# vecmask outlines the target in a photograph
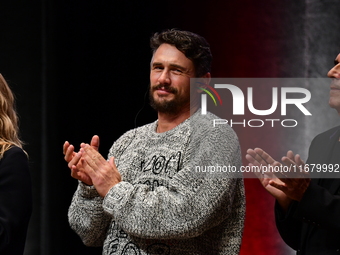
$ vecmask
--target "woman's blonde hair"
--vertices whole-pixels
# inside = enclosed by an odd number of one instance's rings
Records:
[[[15,109],[15,101],[14,96],[10,88],[5,80],[0,73],[0,158],[2,158],[5,151],[6,151],[12,146],[17,146],[21,148],[23,144],[18,135],[19,130],[18,125],[18,118]]]

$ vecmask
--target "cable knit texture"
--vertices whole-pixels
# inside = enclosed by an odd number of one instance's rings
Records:
[[[237,137],[232,129],[226,125],[219,125],[213,128],[213,119],[219,118],[210,113],[202,116],[197,112],[188,119],[173,129],[163,133],[155,133],[158,121],[127,132],[115,142],[110,150],[108,157],[114,156],[117,167],[122,176],[122,182],[111,188],[105,198],[101,198],[93,187],[79,183],[78,188],[74,195],[69,211],[69,221],[71,226],[78,234],[86,245],[93,246],[103,246],[103,254],[235,254],[239,254],[243,229],[245,209],[245,202],[243,180],[236,173],[208,173],[204,170],[211,166],[235,166],[238,170],[241,165],[240,149]]]

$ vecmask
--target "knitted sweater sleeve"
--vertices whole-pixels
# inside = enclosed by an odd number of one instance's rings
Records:
[[[102,205],[103,199],[99,195],[96,190],[93,186],[88,186],[81,182],[79,182],[78,187],[73,197],[68,213],[68,217],[70,226],[80,237],[85,245],[90,246],[102,246],[104,241],[106,237],[106,230],[111,220],[110,216],[105,214]]]
[[[160,186],[152,190],[146,185],[123,181],[111,188],[103,201],[103,210],[115,220],[122,230],[133,236],[144,238],[170,239],[175,238],[189,238],[201,235],[205,231],[219,224],[230,216],[239,202],[234,200],[235,194],[243,188],[243,181],[227,172],[220,174],[202,173],[196,172],[199,166],[201,170],[205,167],[222,166],[239,169],[241,164],[239,143],[235,134],[230,127],[194,131],[184,161],[182,169],[171,179],[167,187]]]
[[[106,237],[107,230],[110,224],[112,217],[104,212],[103,205],[103,198],[99,195],[94,186],[89,186],[79,181],[77,189],[74,194],[72,200],[71,204],[68,211],[68,218],[70,226],[80,237],[84,244],[88,246],[102,246],[104,241]],[[128,134],[121,139],[123,144],[131,139]]]

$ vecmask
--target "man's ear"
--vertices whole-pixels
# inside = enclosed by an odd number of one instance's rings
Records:
[[[209,72],[207,73],[199,78],[198,77],[198,81],[196,83],[198,88],[197,92],[200,93],[203,91],[202,88],[205,89],[209,86],[206,85],[209,85],[211,80],[211,75]]]
[[[209,84],[211,80],[211,75],[209,72],[207,73],[206,74],[202,76],[202,79],[206,80],[206,83]]]
[[[211,76],[210,73],[207,73],[201,77],[203,83],[209,85],[211,80]],[[204,87],[206,87],[205,85]]]

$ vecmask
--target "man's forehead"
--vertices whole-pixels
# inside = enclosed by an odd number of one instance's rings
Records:
[[[151,61],[152,65],[155,62],[160,63],[165,62],[175,64],[183,63],[192,64],[192,61],[186,57],[184,53],[183,53],[174,46],[169,44],[161,44],[158,48],[153,54]]]

